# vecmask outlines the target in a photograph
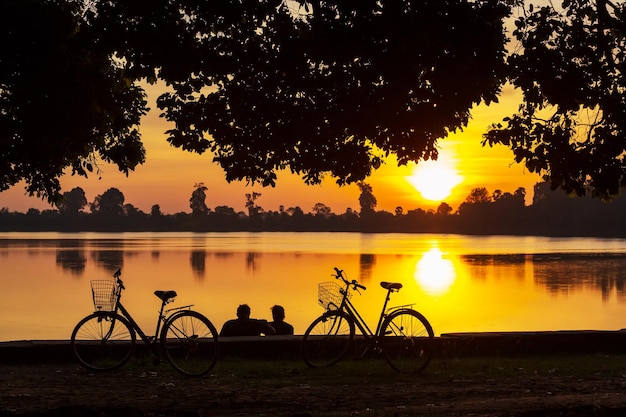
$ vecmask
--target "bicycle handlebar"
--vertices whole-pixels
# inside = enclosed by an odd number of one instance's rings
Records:
[[[337,274],[333,276],[337,279],[341,278],[343,282],[347,285],[352,285],[354,290],[358,289],[361,289],[366,290],[366,287],[358,283],[356,280],[348,281],[343,274],[343,271],[336,267],[334,267],[334,269],[336,273]]]

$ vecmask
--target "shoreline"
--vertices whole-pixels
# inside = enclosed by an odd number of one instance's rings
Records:
[[[583,330],[575,331],[500,332],[462,333],[447,333],[434,338],[433,359],[446,359],[460,357],[500,356],[517,356],[563,354],[590,354],[599,353],[610,354],[626,352],[626,329],[612,331]],[[301,335],[289,336],[227,337],[219,337],[220,357],[233,356],[241,358],[276,360],[274,359],[299,359],[300,354],[299,350]],[[12,364],[21,363],[55,363],[74,362],[69,340],[16,340],[0,342],[0,363]],[[143,343],[138,341],[136,347],[136,352],[142,352]],[[358,336],[354,341],[358,343]]]

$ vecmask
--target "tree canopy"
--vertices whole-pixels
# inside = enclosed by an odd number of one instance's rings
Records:
[[[499,143],[509,146],[514,152],[516,162],[523,162],[530,171],[545,174],[549,177],[552,189],[561,188],[567,192],[583,195],[590,189],[593,195],[605,198],[619,193],[619,187],[626,187],[626,82],[624,71],[626,67],[626,2],[614,4],[609,0],[564,0],[560,11],[548,5],[540,8],[527,7],[526,14],[517,19],[514,35],[522,48],[508,57],[508,76],[514,85],[522,90],[524,97],[518,112],[504,120],[504,124],[495,124],[485,136],[485,141],[490,144]]]
[[[141,116],[147,111],[144,91],[124,75],[125,68],[113,58],[113,51],[100,48],[94,42],[94,35],[83,29],[77,3],[64,1],[4,0],[0,2],[0,109],[0,191],[5,190],[22,180],[26,181],[28,192],[55,202],[61,198],[59,179],[68,167],[73,173],[86,176],[88,172],[98,171],[98,161],[111,162],[126,174],[145,160],[145,151],[137,129]]]
[[[140,82],[162,80],[171,88],[156,101],[163,117],[174,123],[166,139],[175,147],[192,152],[211,152],[229,180],[244,180],[274,186],[277,170],[288,169],[312,185],[328,174],[340,184],[361,182],[392,153],[400,164],[437,157],[437,141],[467,125],[473,105],[496,101],[504,82],[511,81],[525,93],[520,113],[495,126],[485,137],[486,144],[505,143],[531,171],[549,175],[554,186],[581,193],[589,185],[600,195],[614,194],[624,182],[624,142],[623,51],[624,5],[615,6],[607,0],[566,0],[563,12],[550,8],[528,9],[517,21],[516,36],[523,48],[507,57],[507,37],[503,22],[522,1],[504,0],[278,0],[240,1],[136,0],[128,3],[110,0],[3,0],[0,4],[2,26],[0,64],[0,191],[26,179],[28,191],[56,203],[62,196],[58,179],[68,167],[81,176],[98,170],[98,161],[112,162],[127,174],[146,158],[137,127],[148,108]],[[581,141],[579,116],[590,109],[598,116],[589,120],[588,135]],[[540,119],[547,108],[555,108],[554,116]]]

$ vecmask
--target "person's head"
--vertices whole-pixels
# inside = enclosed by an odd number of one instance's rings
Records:
[[[240,318],[247,319],[250,317],[251,311],[250,307],[246,304],[241,304],[237,309],[237,317]]]
[[[272,314],[274,321],[278,321],[279,322],[284,320],[285,316],[285,312],[283,307],[279,305],[276,305],[271,308]]]

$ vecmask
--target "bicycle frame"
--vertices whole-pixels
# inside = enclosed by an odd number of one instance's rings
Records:
[[[381,333],[384,320],[388,315],[387,312],[387,307],[392,290],[388,290],[384,301],[375,332],[373,332],[367,325],[365,321],[351,302],[348,297],[351,284],[356,290],[357,286],[355,281],[349,282],[341,275],[336,278],[341,278],[344,282],[345,286],[343,290],[341,290],[342,296],[342,301],[338,309],[347,313],[353,320],[356,326],[366,339],[369,339],[383,336]],[[392,307],[391,306],[390,311],[395,311],[412,306],[412,304],[408,305]]]
[[[116,272],[115,276],[117,284],[117,300],[114,311],[124,317],[128,321],[132,328],[139,336],[145,345],[149,346],[152,354],[157,358],[160,357],[158,349],[155,347],[158,343],[158,338],[162,325],[176,312],[189,308],[193,305],[188,305],[166,310],[164,308],[171,300],[162,299],[161,307],[159,313],[154,336],[149,336],[148,337],[121,302],[121,297],[122,291],[125,287]],[[108,332],[107,339],[113,331],[114,326],[113,324]]]
[[[354,280],[348,281],[341,270],[335,267],[334,278],[341,279],[344,285],[320,283],[318,289],[318,302],[327,309],[311,323],[305,332],[301,345],[301,354],[304,361],[308,366],[315,368],[331,366],[335,364],[350,352],[358,358],[365,358],[368,352],[383,355],[388,364],[395,370],[402,372],[421,372],[428,364],[431,357],[434,334],[432,327],[425,317],[413,309],[413,303],[399,306],[388,307],[392,292],[398,292],[402,287],[402,283],[381,281],[380,286],[387,291],[375,330],[370,328],[350,300],[350,292],[368,289]],[[355,335],[358,332],[362,333],[356,339]]]

